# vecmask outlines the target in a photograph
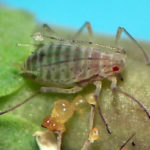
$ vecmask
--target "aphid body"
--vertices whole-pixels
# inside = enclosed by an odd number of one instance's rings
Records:
[[[89,47],[74,45],[61,43],[61,44],[54,43],[50,43],[48,44],[44,44],[39,48],[26,60],[23,68],[24,72],[23,74],[27,77],[31,77],[38,82],[45,86],[51,86],[62,87],[66,88],[75,86],[76,85],[83,85],[82,82],[85,85],[89,83],[103,78],[107,78],[121,72],[124,67],[125,59],[126,54],[118,53],[109,53],[103,52],[99,49]]]

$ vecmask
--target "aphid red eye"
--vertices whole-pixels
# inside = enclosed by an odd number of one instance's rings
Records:
[[[120,68],[118,66],[114,66],[112,70],[115,72],[115,71],[119,71]]]

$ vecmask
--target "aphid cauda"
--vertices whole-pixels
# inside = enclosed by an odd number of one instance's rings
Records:
[[[109,128],[102,114],[98,99],[101,91],[102,83],[102,79],[108,79],[111,83],[111,87],[112,91],[117,92],[123,94],[128,97],[135,101],[143,110],[150,119],[150,115],[144,106],[135,98],[127,93],[117,88],[117,76],[121,77],[121,73],[125,66],[125,62],[126,56],[125,50],[120,48],[91,42],[75,40],[75,39],[82,31],[86,27],[87,27],[89,35],[92,35],[92,31],[90,23],[85,23],[77,33],[73,36],[72,40],[66,40],[57,38],[39,33],[34,35],[34,39],[41,43],[36,45],[37,49],[35,51],[32,55],[28,57],[24,64],[22,73],[24,77],[32,79],[41,84],[41,88],[33,95],[21,103],[7,110],[0,113],[1,115],[15,109],[31,99],[33,97],[40,93],[49,93],[53,92],[58,93],[76,93],[82,90],[86,86],[90,83],[94,84],[96,88],[94,94],[95,99],[99,114],[101,117],[107,129],[108,133],[111,133]],[[148,57],[145,51],[127,31],[123,28],[119,28],[116,37],[116,44],[117,46],[122,32],[124,32],[139,48],[143,53],[147,64],[150,64]],[[99,47],[103,47],[116,51],[107,53],[102,51]],[[91,104],[92,109],[91,114],[94,120],[94,115],[95,105]],[[52,42],[44,43],[45,40],[57,41],[56,43]],[[85,44],[88,46],[80,46],[80,44]],[[43,27],[49,29],[45,24]],[[92,46],[98,46],[95,48]]]

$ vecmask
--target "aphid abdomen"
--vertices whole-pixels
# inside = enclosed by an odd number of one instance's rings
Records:
[[[92,49],[94,48],[88,47],[77,46],[75,45],[50,43],[44,45],[34,52],[26,61],[24,66],[24,70],[26,71],[35,72],[37,77],[36,78],[37,81],[48,85],[51,84],[68,85],[68,86],[72,85],[77,82],[88,79],[97,74],[98,74],[100,67],[100,63],[101,51],[95,50]]]

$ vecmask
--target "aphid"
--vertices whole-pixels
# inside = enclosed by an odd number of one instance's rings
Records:
[[[86,99],[80,95],[74,98],[74,99],[71,103],[66,100],[60,100],[56,101],[52,111],[51,114],[52,115],[49,115],[44,118],[41,126],[57,134],[57,150],[61,150],[61,147],[62,135],[66,130],[65,124],[73,115],[74,111],[76,111],[80,112],[80,109],[83,109],[83,103],[84,105],[87,99],[91,99],[91,93]],[[98,140],[100,134],[98,129],[95,127],[93,127],[93,117],[94,113],[93,111],[93,107],[91,107],[91,113],[89,127],[89,136],[88,138],[83,145],[84,146],[80,149],[83,150],[87,150],[90,144],[94,142],[96,140]]]
[[[104,123],[109,134],[111,134],[110,130],[106,121],[103,116],[99,103],[99,95],[101,91],[102,84],[102,80],[106,78],[111,82],[111,90],[123,94],[128,97],[135,101],[146,114],[150,120],[150,115],[144,106],[135,98],[129,94],[117,88],[117,77],[120,77],[122,80],[121,73],[125,66],[126,53],[124,49],[120,48],[92,42],[85,41],[75,40],[85,27],[87,27],[89,35],[92,36],[92,29],[90,23],[86,22],[80,29],[71,40],[66,40],[48,35],[44,35],[43,33],[34,34],[33,38],[41,43],[34,46],[38,47],[32,55],[28,57],[24,64],[22,74],[24,77],[32,79],[37,82],[41,84],[41,87],[38,91],[21,103],[7,110],[0,113],[1,115],[13,110],[22,105],[40,93],[49,93],[53,92],[58,93],[66,93],[70,94],[79,92],[86,86],[90,83],[94,84],[96,88],[94,92],[94,96],[98,110],[99,115]],[[116,36],[116,40],[115,42],[117,46],[122,32],[124,32],[138,47],[142,52],[148,65],[150,64],[148,56],[144,50],[130,34],[123,28],[119,27]],[[99,47],[107,48],[116,51],[107,53],[102,51]],[[52,31],[46,24],[43,28],[51,32]],[[47,40],[56,41],[56,43],[52,42],[44,43],[45,39]],[[95,110],[95,105],[91,104],[93,111]],[[85,44],[88,46],[81,46],[81,44]],[[96,48],[93,46],[97,46]],[[93,112],[93,118],[94,118]]]

